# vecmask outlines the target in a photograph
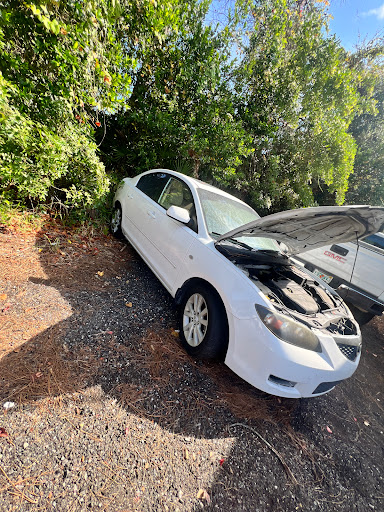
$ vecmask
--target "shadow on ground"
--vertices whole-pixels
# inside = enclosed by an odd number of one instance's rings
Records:
[[[73,398],[79,421],[89,405],[80,406],[82,393],[86,398],[88,389],[102,389],[102,395],[127,411],[124,419],[109,426],[108,434],[124,443],[128,421],[142,421],[143,434],[151,439],[151,427],[164,431],[162,443],[170,443],[163,455],[173,465],[165,484],[146,462],[138,466],[138,456],[133,457],[127,477],[135,491],[101,503],[105,510],[121,510],[125,503],[135,510],[279,510],[319,510],[362,511],[381,508],[383,493],[381,448],[383,444],[382,396],[383,322],[376,319],[364,329],[365,351],[357,375],[324,397],[297,401],[282,399],[261,393],[239,379],[222,364],[198,362],[186,355],[178,344],[176,314],[172,300],[143,262],[129,246],[108,237],[69,232],[48,224],[34,239],[27,236],[23,239],[10,233],[2,235],[2,321],[0,347],[1,400],[30,405],[50,401],[53,405],[64,396]],[[145,443],[145,461],[151,461],[151,444]],[[74,501],[73,510],[87,510],[85,503]],[[152,489],[137,495],[138,482]],[[59,472],[66,472],[65,466],[58,464]],[[127,480],[120,486],[127,487]]]

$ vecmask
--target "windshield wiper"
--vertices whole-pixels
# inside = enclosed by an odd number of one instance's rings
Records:
[[[228,237],[217,243],[228,241],[243,248],[253,251],[255,249],[253,248],[247,244],[236,239],[237,238]],[[221,234],[214,232],[209,233],[218,236],[222,236]]]
[[[255,250],[254,248],[243,242],[242,242],[235,238],[227,238],[223,240],[223,241],[227,240],[234,244],[246,249],[253,251]]]
[[[276,249],[277,250],[273,249],[254,249],[258,252],[267,253],[265,254],[272,253],[280,253],[280,251]]]

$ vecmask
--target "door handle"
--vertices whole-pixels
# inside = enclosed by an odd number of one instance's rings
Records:
[[[154,211],[147,211],[147,213],[151,218],[155,219],[156,217],[156,215]]]
[[[330,249],[331,251],[336,253],[342,256],[346,256],[348,253],[349,252],[348,249],[342,247],[334,244],[335,245],[332,245]]]

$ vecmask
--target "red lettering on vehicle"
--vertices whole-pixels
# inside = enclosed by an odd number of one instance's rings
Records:
[[[324,255],[329,257],[344,264],[346,262],[346,258],[343,258],[343,257],[336,254],[330,251],[325,250]]]

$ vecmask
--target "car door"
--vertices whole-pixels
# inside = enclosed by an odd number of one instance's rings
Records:
[[[155,215],[151,217],[150,236],[156,252],[156,265],[160,267],[162,275],[161,280],[173,295],[174,292],[173,288],[177,277],[184,265],[187,252],[193,241],[197,236],[197,225],[194,200],[191,192],[187,184],[178,178],[170,175],[169,179],[164,189],[159,198]],[[172,206],[177,206],[188,210],[191,220],[188,226],[168,216],[166,211]]]
[[[197,235],[197,226],[194,201],[192,194],[187,184],[178,178],[164,172],[157,172],[142,176],[137,184],[132,203],[133,207],[129,212],[132,220],[140,231],[140,240],[137,249],[168,290],[173,294],[173,286],[184,261],[189,247]],[[192,222],[187,226],[169,217],[166,212],[170,206],[177,206],[188,209]]]
[[[168,174],[157,172],[143,175],[134,187],[130,185],[123,200],[123,222],[122,224],[127,237],[144,259],[148,262],[153,251],[152,243],[148,237],[148,232],[151,226],[150,219],[154,214],[154,210],[156,203],[169,179]]]

